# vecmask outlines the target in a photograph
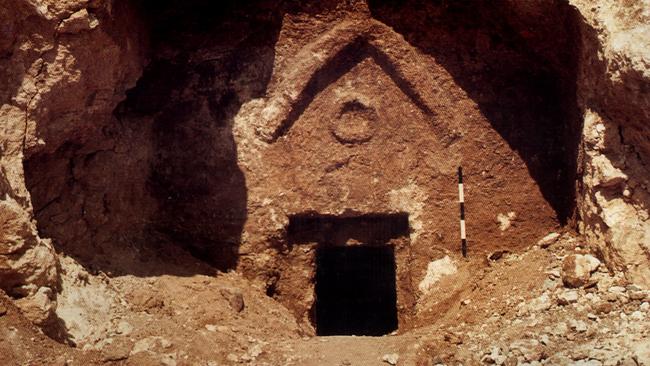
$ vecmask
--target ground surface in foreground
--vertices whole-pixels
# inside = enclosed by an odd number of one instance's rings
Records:
[[[602,266],[592,275],[586,288],[568,289],[562,283],[561,267],[564,256],[582,251],[579,240],[565,234],[559,241],[544,249],[534,246],[520,254],[503,253],[497,260],[487,260],[488,266],[479,266],[480,259],[461,264],[459,273],[442,280],[431,296],[448,288],[462,289],[446,303],[422,302],[420,306],[421,319],[416,330],[379,337],[310,337],[285,308],[264,295],[262,287],[255,286],[233,273],[229,274],[188,276],[110,277],[103,274],[90,275],[68,258],[62,261],[65,273],[59,312],[67,312],[69,340],[78,346],[72,347],[53,341],[28,323],[4,295],[0,299],[0,363],[6,365],[162,365],[373,365],[502,364],[650,365],[650,294],[609,275]]]

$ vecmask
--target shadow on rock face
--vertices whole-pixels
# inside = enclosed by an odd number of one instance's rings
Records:
[[[242,230],[247,217],[247,189],[244,176],[237,164],[237,152],[232,133],[233,120],[243,102],[263,96],[270,78],[275,57],[274,46],[280,30],[282,15],[280,8],[208,4],[218,17],[209,17],[171,2],[154,13],[141,12],[151,32],[151,60],[134,88],[126,92],[127,98],[117,106],[111,119],[97,122],[104,127],[84,142],[65,144],[53,152],[35,155],[25,162],[27,184],[31,194],[41,236],[52,238],[58,251],[73,257],[91,272],[100,271],[115,275],[131,274],[141,276],[165,274],[190,275],[215,271],[208,264],[224,271],[236,267]],[[186,252],[198,259],[193,265]]]
[[[244,176],[237,164],[237,152],[232,133],[233,120],[241,105],[251,99],[262,96],[270,79],[274,60],[274,45],[279,32],[281,16],[278,10],[266,10],[262,7],[247,10],[226,6],[224,11],[230,15],[220,25],[195,12],[186,19],[187,28],[174,33],[173,28],[163,27],[168,34],[169,42],[157,39],[160,47],[178,46],[177,54],[168,58],[162,55],[150,64],[137,86],[127,94],[127,99],[117,112],[120,118],[151,121],[152,145],[152,158],[147,185],[158,204],[158,208],[148,228],[164,235],[171,241],[189,250],[194,256],[211,264],[222,271],[236,267],[242,230],[247,217],[247,189]],[[170,14],[162,12],[163,19]]]
[[[507,3],[432,2],[422,6],[408,6],[409,1],[370,1],[371,12],[375,18],[392,27],[421,51],[434,57],[447,71],[477,105],[492,126],[523,159],[531,176],[537,183],[544,197],[554,209],[560,223],[565,224],[571,219],[575,208],[575,176],[580,127],[575,88],[579,42],[574,9],[567,5],[550,2],[543,6],[545,16],[536,18],[517,14],[517,9],[508,7]]]

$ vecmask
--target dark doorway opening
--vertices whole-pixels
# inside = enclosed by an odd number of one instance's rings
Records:
[[[315,313],[317,336],[341,335],[381,336],[396,330],[398,326],[394,247],[388,245],[376,246],[322,246],[317,249],[315,290],[316,294]]]
[[[407,213],[372,213],[357,215],[335,215],[312,213],[299,214],[290,216],[287,231],[288,245],[316,244],[315,271],[315,301],[313,305],[311,317],[318,336],[341,335],[378,336],[390,333],[398,328],[396,258],[395,259],[396,242],[404,238],[408,238],[410,231]]]

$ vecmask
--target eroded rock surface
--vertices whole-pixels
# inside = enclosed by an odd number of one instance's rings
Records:
[[[580,11],[584,22],[581,26],[583,48],[581,54],[580,77],[578,81],[578,95],[584,118],[582,137],[583,160],[581,169],[583,173],[579,190],[580,229],[587,235],[590,244],[598,248],[610,268],[624,271],[633,281],[648,287],[650,283],[650,268],[648,261],[650,250],[650,184],[650,133],[648,127],[650,122],[648,86],[650,82],[650,70],[647,65],[650,58],[650,40],[649,31],[650,7],[647,2],[626,3],[615,1],[584,2],[573,1]]]
[[[58,284],[57,261],[51,241],[38,236],[31,198],[26,186],[23,165],[26,158],[42,153],[55,151],[65,145],[82,144],[103,127],[126,89],[136,81],[143,63],[143,56],[133,11],[126,4],[107,1],[50,1],[1,1],[0,6],[0,19],[3,25],[0,49],[0,121],[0,257],[0,287],[12,296],[22,297],[18,305],[24,307],[28,316],[41,325],[53,315]]]
[[[458,252],[456,170],[465,166],[470,254],[518,252],[561,225],[579,228],[598,257],[613,271],[620,271],[641,288],[650,286],[649,77],[648,3],[574,0],[569,4],[509,1],[499,5],[465,6],[461,4],[400,7],[379,2],[323,2],[316,4],[261,2],[240,7],[228,5],[214,14],[199,6],[192,13],[159,3],[159,9],[124,1],[0,1],[0,288],[13,297],[31,321],[47,328],[55,319],[58,292],[62,294],[59,318],[73,320],[67,328],[80,339],[92,339],[92,314],[74,315],[94,306],[80,300],[74,290],[84,279],[64,277],[87,272],[92,276],[189,276],[206,273],[205,268],[165,266],[152,258],[172,247],[181,248],[222,270],[238,270],[291,310],[309,335],[316,246],[325,241],[317,236],[299,243],[287,234],[291,220],[314,216],[350,220],[368,215],[407,215],[408,230],[381,243],[396,247],[399,304],[405,325],[413,319],[427,319],[433,286],[452,286],[450,277],[469,273]],[[147,293],[133,293],[133,305],[144,312],[164,308],[165,301]],[[107,360],[166,347],[155,338],[129,351],[117,344]],[[335,245],[358,245],[377,237],[340,232]],[[86,269],[61,274],[55,248]],[[571,287],[587,284],[593,268],[578,271],[579,261],[573,260]],[[511,347],[527,361],[538,358],[538,344],[520,343]],[[237,313],[248,311],[248,301],[233,291],[228,301]],[[551,308],[553,298],[538,296],[536,312]],[[580,301],[572,293],[559,295],[564,306]],[[498,346],[487,351],[486,359],[502,360]],[[260,356],[260,343],[244,355],[250,360]],[[429,266],[442,260],[448,269]]]

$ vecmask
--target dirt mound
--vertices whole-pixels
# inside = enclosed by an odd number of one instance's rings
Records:
[[[4,312],[0,319],[0,331],[5,333],[0,344],[4,364],[36,363],[82,365],[99,364],[152,365],[169,364],[340,365],[385,365],[395,359],[398,365],[473,364],[567,364],[574,363],[647,365],[650,361],[647,338],[650,320],[650,292],[628,283],[620,276],[612,276],[602,265],[592,274],[588,285],[577,289],[564,287],[561,268],[564,259],[585,252],[578,246],[583,240],[567,233],[549,248],[542,249],[537,246],[516,254],[505,254],[495,261],[487,259],[489,266],[468,276],[444,275],[436,282],[421,309],[428,316],[415,331],[398,332],[382,337],[303,337],[290,312],[236,275],[181,277],[168,276],[143,278],[132,276],[112,278],[88,274],[70,259],[63,258],[64,273],[79,279],[77,284],[64,284],[59,312],[77,314],[67,318],[76,338],[77,350],[52,341],[20,315],[20,311],[5,296],[2,301]],[[440,293],[453,293],[453,300],[441,301]],[[459,263],[459,272],[464,274],[463,267],[477,264]]]

